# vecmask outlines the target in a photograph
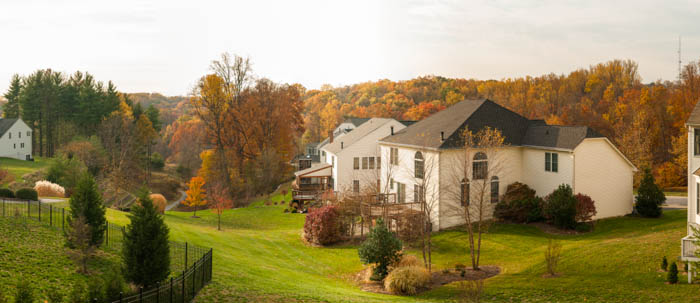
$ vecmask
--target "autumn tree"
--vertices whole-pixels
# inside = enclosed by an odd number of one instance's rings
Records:
[[[182,203],[188,206],[194,207],[194,211],[193,218],[198,218],[196,215],[197,207],[206,205],[207,203],[206,196],[205,181],[201,176],[196,176],[192,178],[188,184],[188,190],[186,191],[187,197]]]
[[[70,221],[69,229],[67,235],[68,240],[71,244],[73,248],[69,254],[81,268],[80,272],[87,274],[88,273],[87,264],[90,258],[94,255],[96,248],[92,241],[93,234],[91,228],[86,221],[84,217],[80,216]]]
[[[232,208],[234,204],[232,199],[229,196],[225,186],[217,181],[210,189],[209,192],[209,200],[211,201],[211,205],[215,211],[217,215],[217,229],[221,231],[221,216],[225,210]]]

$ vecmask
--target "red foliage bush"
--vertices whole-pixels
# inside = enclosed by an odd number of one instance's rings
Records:
[[[310,208],[305,220],[304,229],[304,236],[307,241],[314,244],[325,245],[339,241],[341,237],[340,226],[339,213],[336,206],[325,206],[320,208]]]
[[[576,213],[575,220],[578,222],[586,222],[591,220],[597,213],[595,206],[595,202],[591,198],[590,196],[583,194],[579,193],[574,196],[576,200]]]

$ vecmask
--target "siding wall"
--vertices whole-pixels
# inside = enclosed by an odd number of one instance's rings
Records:
[[[31,136],[27,136],[28,130],[31,134],[31,130],[23,121],[19,120],[0,138],[0,157],[6,157],[25,160],[27,155],[32,155],[32,143]],[[21,143],[24,143],[24,148],[21,147]],[[10,140],[10,133],[12,133],[12,137]]]
[[[594,219],[626,215],[632,212],[633,204],[633,168],[624,159],[610,144],[606,139],[598,138],[588,138],[578,145],[574,152],[575,171],[574,184],[574,193],[582,193],[590,196],[595,202],[597,213]]]
[[[564,151],[550,150],[523,147],[522,154],[522,178],[521,182],[525,183],[535,190],[538,196],[544,197],[550,193],[562,184],[567,184],[573,187],[573,176],[574,172],[573,159],[573,153]],[[558,153],[558,172],[551,172],[545,171],[545,152]]]
[[[336,164],[333,170],[334,186],[334,190],[342,192],[352,191],[353,180],[359,180],[361,191],[364,191],[369,185],[376,189],[377,179],[378,181],[382,170],[376,169],[376,158],[375,161],[375,170],[368,169],[362,170],[362,157],[379,157],[379,148],[378,141],[382,138],[389,136],[393,125],[395,132],[406,127],[398,121],[390,121],[354,143],[349,145],[345,144],[344,148],[336,154]],[[354,171],[353,160],[354,156],[360,158],[360,169]],[[333,140],[342,142],[344,138]],[[327,151],[327,155],[331,155]],[[330,158],[327,163],[330,163]]]

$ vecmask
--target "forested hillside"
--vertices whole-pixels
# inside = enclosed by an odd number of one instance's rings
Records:
[[[591,126],[609,138],[639,167],[652,166],[662,186],[683,186],[685,178],[686,154],[686,134],[683,129],[685,121],[693,107],[700,97],[700,62],[694,62],[684,65],[681,82],[663,82],[643,83],[639,75],[637,63],[629,60],[616,60],[573,71],[567,75],[549,74],[535,77],[513,78],[497,80],[451,79],[438,76],[427,76],[405,81],[382,80],[335,88],[326,86],[319,90],[308,90],[305,95],[305,142],[321,141],[344,116],[367,117],[390,117],[398,119],[419,120],[466,98],[488,98],[526,117],[544,119],[551,124]]]

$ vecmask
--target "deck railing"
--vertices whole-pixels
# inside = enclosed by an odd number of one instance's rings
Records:
[[[696,254],[698,247],[695,242],[698,241],[698,240],[690,236],[688,236],[682,239],[682,258],[686,259],[688,258],[693,259],[697,259],[698,257]]]

